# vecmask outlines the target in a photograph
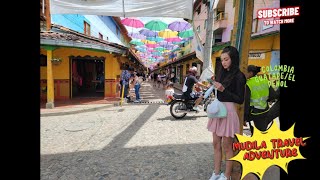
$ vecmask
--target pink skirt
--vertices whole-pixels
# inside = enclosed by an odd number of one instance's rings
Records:
[[[235,133],[239,134],[240,132],[240,127],[239,118],[237,112],[235,103],[231,102],[223,102],[226,107],[227,111],[227,117],[225,118],[209,118],[207,126],[208,130],[212,132],[217,134],[217,136],[222,137],[230,137],[234,138]]]

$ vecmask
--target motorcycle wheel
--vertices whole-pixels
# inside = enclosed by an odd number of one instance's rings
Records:
[[[187,113],[180,113],[176,111],[181,110],[186,110],[187,108],[187,107],[184,101],[179,100],[172,102],[172,103],[170,107],[170,112],[172,116],[176,119],[180,119],[186,116]]]

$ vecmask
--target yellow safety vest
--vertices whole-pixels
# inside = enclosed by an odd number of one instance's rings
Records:
[[[267,106],[267,102],[269,95],[269,87],[268,82],[266,79],[262,79],[255,77],[251,77],[253,78],[248,79],[246,84],[247,84],[251,92],[250,105],[250,106],[254,106],[255,108],[263,110],[264,108],[265,110]]]

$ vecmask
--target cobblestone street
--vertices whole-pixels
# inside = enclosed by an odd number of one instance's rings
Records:
[[[189,114],[181,120],[176,120],[170,115],[169,106],[162,103],[142,103],[140,104],[126,104],[122,106],[116,106],[96,109],[92,111],[61,115],[41,117],[41,178],[46,180],[61,179],[71,180],[75,179],[88,180],[120,179],[123,180],[154,179],[200,179],[206,180],[210,178],[213,168],[213,159],[212,136],[210,132],[206,130],[207,120],[206,113],[202,112],[195,114]],[[141,92],[144,101],[158,101],[163,100],[164,90],[152,87],[152,84],[144,83]]]

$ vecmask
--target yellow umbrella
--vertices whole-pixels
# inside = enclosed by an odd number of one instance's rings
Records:
[[[166,38],[170,38],[177,37],[178,36],[178,32],[177,31],[173,31],[169,29],[165,29],[165,30],[159,32],[158,35],[161,37]]]
[[[145,40],[140,40],[146,44],[156,44],[156,42],[155,41]]]

